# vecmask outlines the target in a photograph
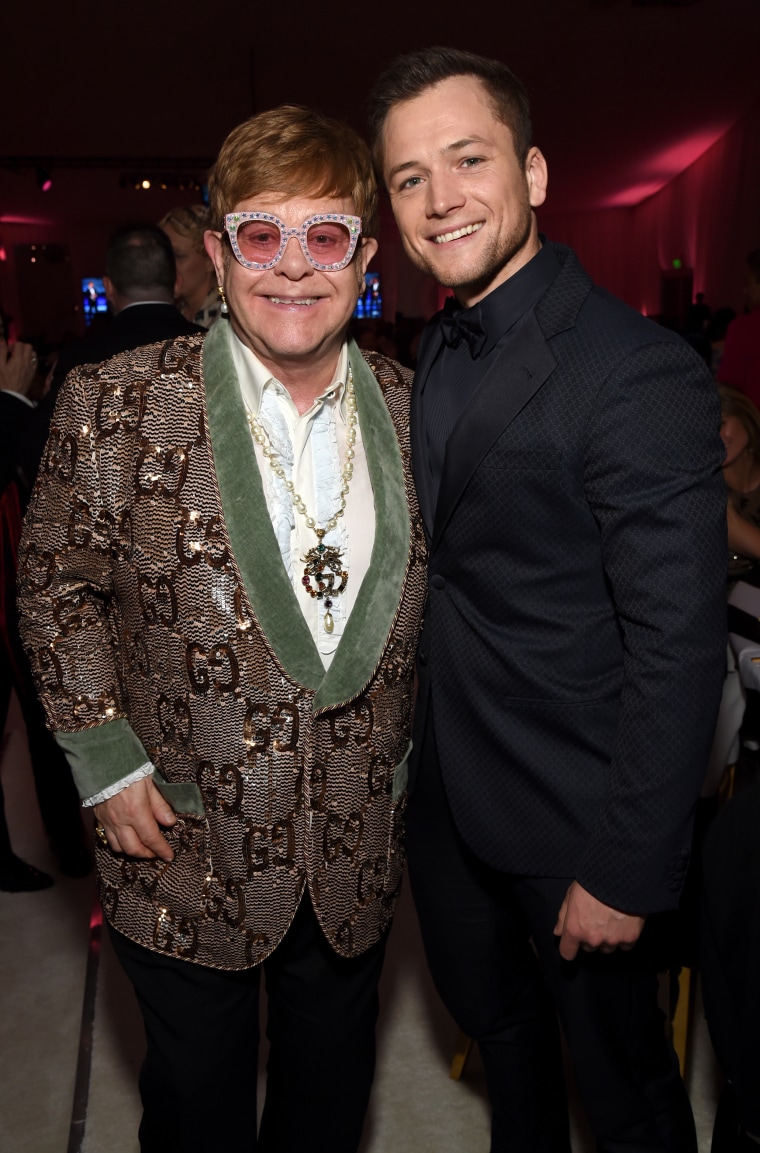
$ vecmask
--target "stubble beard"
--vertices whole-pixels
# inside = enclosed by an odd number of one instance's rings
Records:
[[[433,259],[428,259],[425,254],[407,247],[407,254],[419,270],[431,276],[442,286],[456,290],[466,288],[471,293],[480,293],[487,290],[489,284],[497,278],[499,273],[525,248],[531,236],[533,224],[533,211],[527,202],[520,219],[503,240],[495,238],[481,255],[475,266],[459,272],[452,270],[449,274],[439,269]]]

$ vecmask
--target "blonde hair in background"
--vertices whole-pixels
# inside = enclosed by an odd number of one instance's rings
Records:
[[[204,241],[204,234],[211,226],[209,222],[210,215],[208,206],[200,204],[186,206],[178,206],[172,209],[158,221],[158,227],[163,228],[170,226],[181,236],[189,238],[195,250],[200,253],[205,252]]]
[[[718,387],[722,416],[735,416],[741,423],[748,437],[748,447],[751,453],[760,461],[760,412],[752,401],[743,392],[722,383]]]

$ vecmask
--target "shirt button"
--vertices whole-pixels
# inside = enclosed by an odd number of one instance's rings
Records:
[[[438,574],[434,574],[431,578],[430,583],[432,587],[438,590],[444,589],[446,585],[445,579],[442,575]]]

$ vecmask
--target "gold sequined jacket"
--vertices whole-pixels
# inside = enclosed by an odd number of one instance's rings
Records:
[[[51,727],[68,754],[81,796],[92,796],[150,759],[157,768],[155,780],[180,819],[166,835],[176,853],[173,862],[136,860],[97,846],[102,903],[114,928],[150,949],[218,968],[247,968],[263,960],[284,936],[306,887],[329,944],[342,956],[358,955],[376,941],[393,916],[403,870],[402,832],[415,653],[425,597],[425,544],[410,472],[408,429],[410,375],[383,357],[350,348],[360,425],[374,492],[376,529],[371,563],[331,665],[325,670],[282,563],[269,516],[225,329],[220,323],[204,336],[185,337],[140,349],[71,373],[59,401],[21,544],[20,601],[25,642]]]

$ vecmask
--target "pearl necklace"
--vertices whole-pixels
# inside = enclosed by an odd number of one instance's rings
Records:
[[[337,510],[324,527],[317,527],[315,520],[309,513],[301,496],[296,492],[293,482],[287,478],[285,469],[274,450],[267,434],[255,416],[248,410],[247,417],[251,433],[275,475],[280,479],[291,498],[293,507],[301,514],[307,527],[315,532],[319,543],[301,558],[305,564],[302,583],[311,597],[323,601],[326,612],[323,619],[325,631],[332,634],[334,627],[334,620],[330,611],[333,606],[332,598],[345,591],[349,573],[344,567],[341,549],[323,544],[323,538],[336,527],[339,518],[344,515],[347,497],[353,473],[354,447],[356,440],[357,408],[352,371],[349,365],[345,394],[347,415],[346,448],[345,460],[341,474],[342,483]],[[315,587],[310,583],[313,576]]]

